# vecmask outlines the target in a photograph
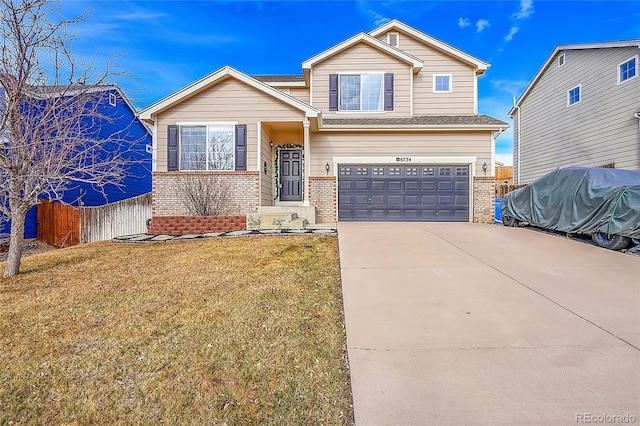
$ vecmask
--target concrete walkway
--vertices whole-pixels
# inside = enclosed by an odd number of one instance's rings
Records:
[[[349,361],[357,425],[507,424],[577,424],[627,419],[640,423],[640,258],[525,229],[463,223],[338,223],[338,230]]]

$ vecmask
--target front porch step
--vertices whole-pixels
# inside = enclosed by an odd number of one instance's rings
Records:
[[[281,212],[279,213],[254,213],[248,214],[246,222],[248,230],[279,229],[305,229],[308,223],[308,221],[304,218],[299,218],[296,212]]]

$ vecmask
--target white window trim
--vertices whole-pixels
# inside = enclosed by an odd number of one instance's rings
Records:
[[[379,71],[369,71],[365,72],[357,71],[352,72],[338,72],[338,108],[337,113],[348,114],[363,114],[376,113],[374,114],[387,113],[384,109],[384,79],[385,71],[377,72]],[[382,75],[382,80],[383,102],[381,110],[345,110],[341,109],[341,75]],[[362,109],[362,78],[360,84],[360,104]]]
[[[387,44],[388,44],[396,48],[399,48],[399,32],[390,32],[388,33],[387,34]],[[396,46],[392,45],[390,41],[391,35],[395,35],[396,39]]]
[[[115,94],[113,93],[109,93],[109,100],[108,100],[110,105],[115,107],[117,104],[117,99]]]
[[[433,93],[452,93],[453,91],[453,81],[452,74],[447,74],[442,73],[438,74],[434,74],[433,77],[433,84],[432,89],[433,87]],[[436,87],[436,78],[438,77],[449,77],[449,90],[437,90]]]
[[[570,107],[579,103],[582,102],[583,96],[582,87],[581,89],[581,84],[577,84],[579,85],[573,87],[568,90],[567,91],[567,107]],[[570,92],[576,89],[577,87],[579,90],[579,100],[573,103],[570,103]]]
[[[236,161],[235,154],[235,126],[239,123],[236,121],[234,122],[175,122],[178,127],[178,171],[192,171],[196,172],[209,171],[215,172],[216,171],[236,171],[235,168]],[[205,127],[205,131],[207,135],[209,131],[208,126],[234,126],[234,134],[233,138],[234,148],[234,153],[233,164],[234,166],[232,170],[210,170],[208,167],[208,160],[206,164],[207,168],[204,170],[183,169],[180,167],[182,163],[182,136],[181,127]],[[209,143],[207,137],[206,146],[207,152]]]
[[[638,75],[638,55],[635,55],[622,62],[616,67],[617,77],[617,84],[619,85],[631,80],[637,77]],[[628,62],[635,60],[636,67],[636,71],[635,75],[626,79],[621,81],[620,76],[620,67]]]
[[[566,62],[565,53],[563,53],[558,56],[558,60],[557,65],[558,63],[558,68],[562,67]]]

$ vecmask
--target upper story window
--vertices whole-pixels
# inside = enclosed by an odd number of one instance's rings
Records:
[[[452,78],[451,74],[437,74],[433,76],[433,93],[447,93],[452,92]]]
[[[619,65],[618,66],[618,84],[637,76],[637,69],[638,55],[632,58]]]
[[[577,103],[581,101],[581,86],[579,85],[573,88],[568,91],[567,92],[567,105],[570,106]]]
[[[558,56],[558,67],[560,67],[564,65],[565,63],[565,54],[563,53]]]
[[[109,96],[109,104],[112,106],[116,106],[117,102],[117,99],[115,94],[114,93],[110,93]]]
[[[235,126],[232,124],[223,124],[191,125],[180,125],[180,170],[234,170],[235,158]]]
[[[384,82],[383,73],[377,74],[345,74],[339,75],[339,110],[344,111],[382,111],[384,108]]]
[[[395,32],[391,32],[387,33],[387,40],[388,44],[394,47],[399,48],[399,33]]]

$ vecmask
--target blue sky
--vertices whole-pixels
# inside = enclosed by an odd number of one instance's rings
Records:
[[[391,19],[397,19],[491,64],[490,69],[479,80],[479,112],[510,122],[506,115],[515,97],[520,94],[557,44],[635,39],[640,38],[640,1],[395,1],[391,0],[325,1],[85,1],[62,0],[62,9],[67,18],[75,17],[90,7],[91,17],[76,28],[78,36],[73,47],[78,55],[89,58],[98,53],[100,59],[117,54],[116,64],[131,74],[118,82],[137,107],[144,107],[224,65],[230,65],[248,74],[300,74],[303,61],[361,31],[369,31]],[[513,133],[509,130],[499,137],[496,143],[496,159],[512,165]]]

